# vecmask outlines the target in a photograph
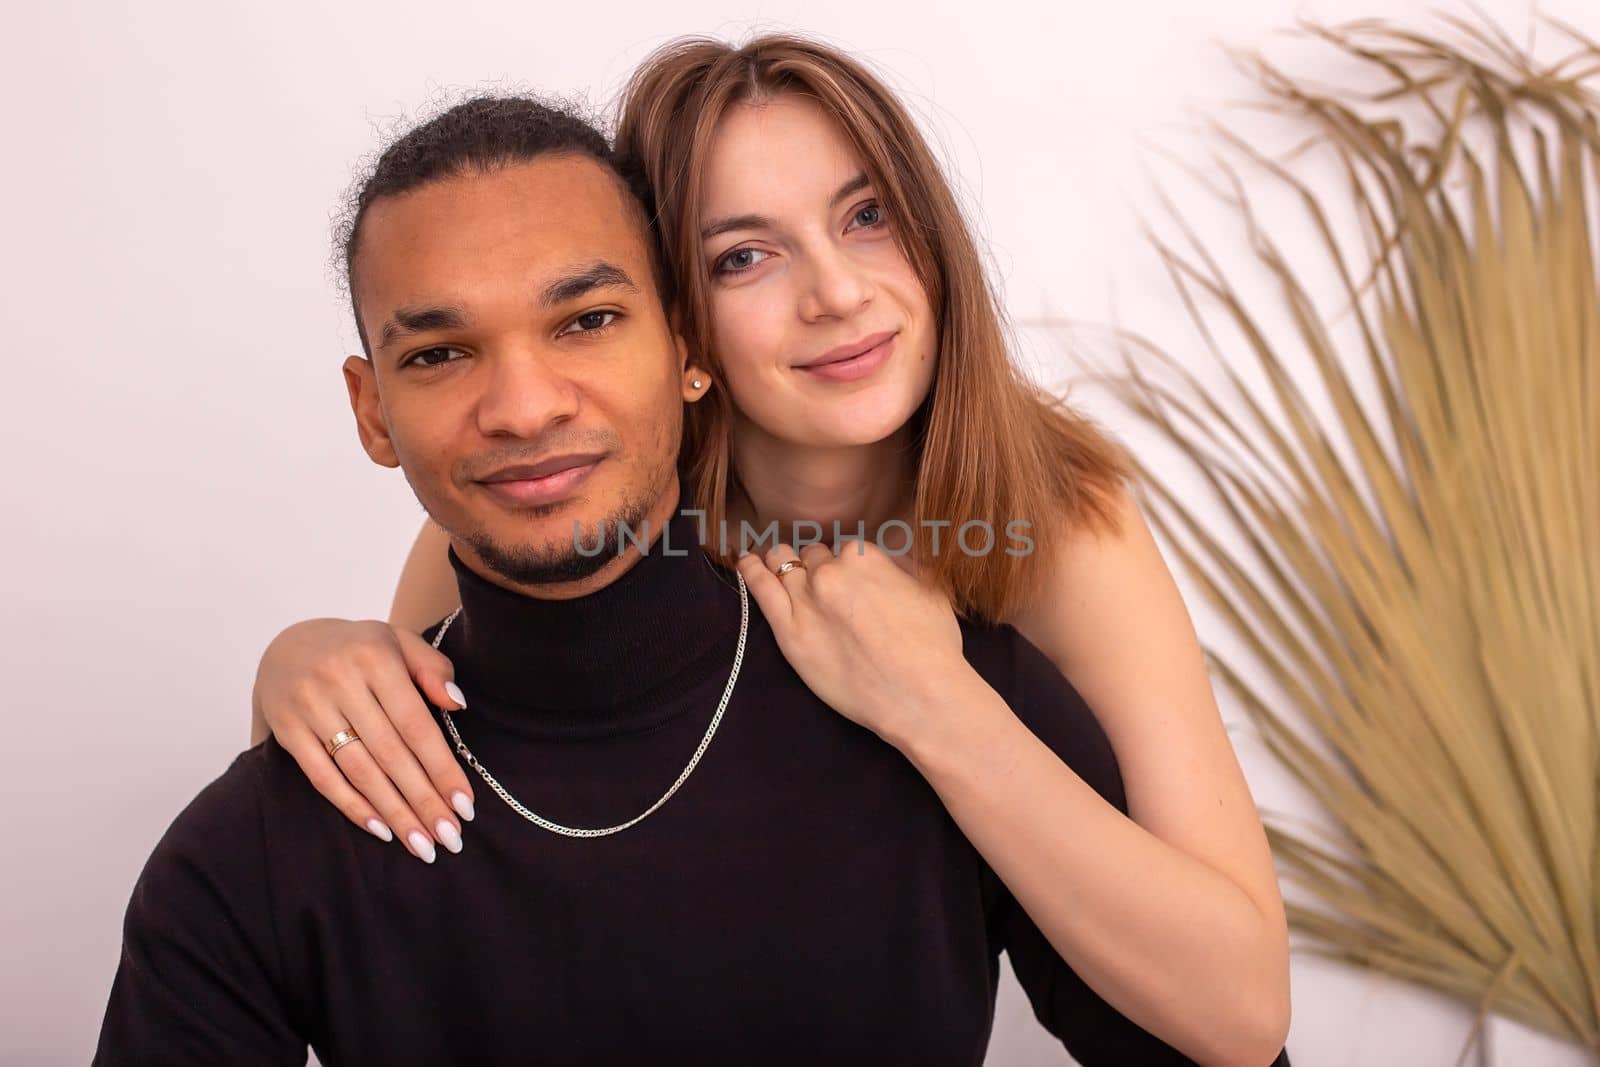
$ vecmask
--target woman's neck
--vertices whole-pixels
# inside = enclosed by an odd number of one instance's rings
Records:
[[[881,524],[895,519],[910,523],[913,510],[914,474],[909,427],[903,427],[884,440],[866,445],[822,448],[798,446],[772,437],[743,421],[734,430],[730,447],[733,464],[745,492],[732,494],[728,503],[729,530],[736,533],[742,520],[759,532],[776,520],[781,541],[789,542],[795,522],[815,522],[821,526],[823,543],[832,543],[835,521],[842,535],[855,536],[863,525],[866,538],[874,539]],[[900,536],[892,529],[883,536],[886,546]]]

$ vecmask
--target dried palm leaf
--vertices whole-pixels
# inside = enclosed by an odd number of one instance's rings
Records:
[[[1255,672],[1206,641],[1216,677],[1247,711],[1267,747],[1326,810],[1337,831],[1318,844],[1267,818],[1268,835],[1285,875],[1323,907],[1288,906],[1302,949],[1417,982],[1478,1006],[1469,1048],[1489,1011],[1600,1050],[1600,328],[1595,227],[1600,171],[1600,47],[1564,25],[1575,51],[1543,68],[1499,31],[1448,18],[1456,43],[1376,21],[1305,27],[1382,83],[1375,92],[1311,89],[1256,55],[1242,56],[1273,108],[1306,125],[1347,182],[1329,193],[1223,126],[1215,126],[1227,196],[1278,296],[1265,308],[1246,299],[1178,211],[1183,248],[1150,236],[1229,386],[1215,390],[1138,333],[1118,331],[1123,370],[1089,375],[1191,462],[1215,495],[1202,509],[1163,471],[1138,462],[1140,503],[1198,588],[1255,660]],[[1320,264],[1296,263],[1258,216],[1236,161],[1296,198],[1318,240]],[[1323,313],[1312,297],[1312,267],[1336,277],[1341,307]],[[1317,415],[1290,367],[1314,370],[1333,415]],[[1338,236],[1354,227],[1365,240],[1364,266],[1353,267]],[[1267,384],[1250,388],[1230,364],[1228,352],[1246,357]],[[1275,316],[1293,324],[1284,343],[1264,323]],[[1241,341],[1229,349],[1210,326],[1215,320]]]

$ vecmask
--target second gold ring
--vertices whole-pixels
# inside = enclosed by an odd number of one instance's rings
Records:
[[[344,746],[362,739],[352,730],[344,730],[337,733],[323,743],[330,757],[337,753]]]

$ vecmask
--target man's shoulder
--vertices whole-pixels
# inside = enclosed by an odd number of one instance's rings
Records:
[[[245,825],[259,819],[263,781],[266,770],[265,749],[268,741],[236,755],[225,770],[202,788],[175,818],[162,842],[226,830],[236,832]]]
[[[287,752],[270,740],[238,754],[221,774],[201,789],[173,820],[150,853],[134,885],[124,924],[125,941],[149,948],[157,943],[184,943],[193,937],[210,938],[225,926],[255,944],[271,943],[275,909],[287,906],[299,882],[327,866],[341,851],[339,825],[344,817],[316,793]]]
[[[239,848],[263,848],[268,820],[316,820],[317,794],[291,757],[272,737],[236,755],[223,773],[204,786],[174,819],[155,850],[153,859],[165,852],[177,851],[192,855],[236,855]]]
[[[305,986],[304,980],[289,981],[289,959],[278,933],[290,908],[284,889],[305,877],[305,865],[295,861],[319,846],[299,844],[320,835],[271,835],[272,815],[299,794],[289,774],[294,761],[269,741],[238,755],[182,809],[155,846],[134,884],[123,920],[121,959],[109,998],[95,1063],[230,1062],[247,1052],[252,1062],[304,1062],[305,1043],[292,1024],[292,992]],[[284,856],[285,843],[298,853]]]

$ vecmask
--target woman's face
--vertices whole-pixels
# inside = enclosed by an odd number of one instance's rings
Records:
[[[877,443],[904,426],[927,395],[933,380],[938,340],[930,304],[911,265],[900,251],[890,230],[899,221],[888,217],[842,129],[811,99],[790,92],[758,105],[737,105],[720,122],[711,145],[701,207],[703,250],[711,277],[711,316],[721,373],[738,412],[734,433],[761,433],[803,447],[831,447]]]

